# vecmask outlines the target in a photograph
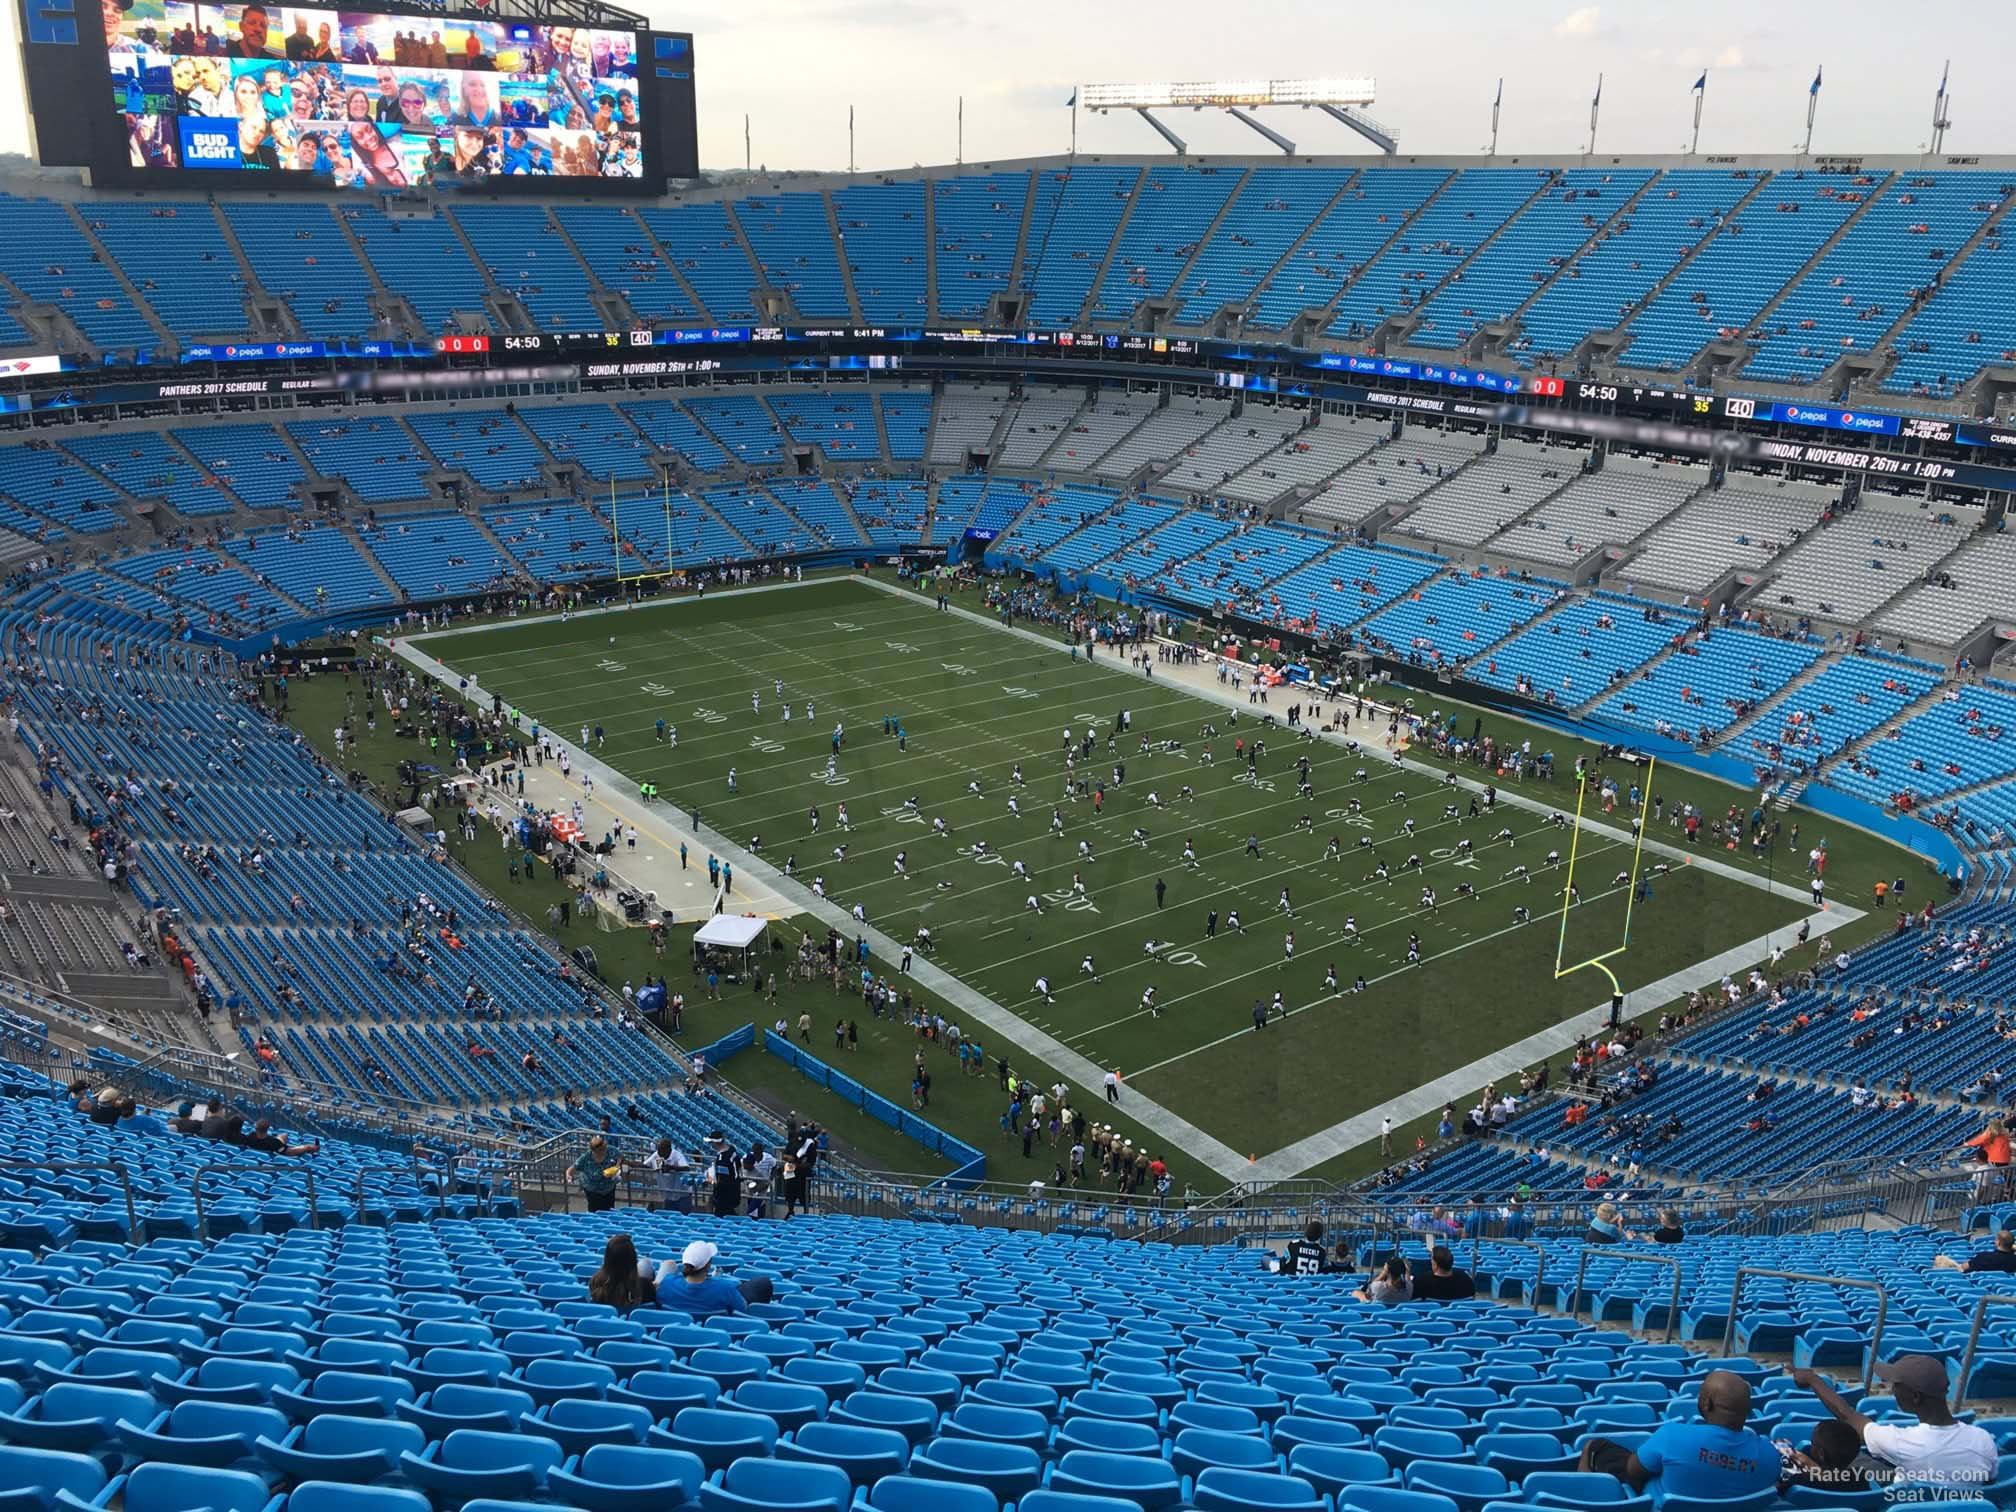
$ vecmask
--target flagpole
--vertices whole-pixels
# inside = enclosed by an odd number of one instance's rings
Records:
[[[958,97],[956,142],[955,149],[955,165],[963,165],[963,95]]]
[[[1811,142],[1817,108],[1818,95],[1822,85],[1822,68],[1817,65],[1815,78],[1809,90],[1809,102],[1804,143],[1801,150],[1801,158],[1810,156]]]
[[[1592,157],[1595,153],[1603,74],[1599,72],[1599,78],[1595,94],[1592,100],[1590,123],[1590,138],[1587,150]]]
[[[1078,129],[1078,91],[1075,87],[1069,103],[1071,115],[1070,126],[1070,144],[1069,155],[1075,158]]]
[[[1491,141],[1488,155],[1495,157],[1497,151],[1503,90],[1503,80],[1502,75],[1498,81],[1497,89],[1492,108],[1491,119]]]
[[[850,104],[849,111],[849,149],[848,172],[852,175],[856,170],[855,133],[855,108]]]
[[[1707,76],[1705,69],[1694,89],[1693,131],[1689,149],[1689,156],[1698,154],[1698,143],[1705,96],[1705,87]]]

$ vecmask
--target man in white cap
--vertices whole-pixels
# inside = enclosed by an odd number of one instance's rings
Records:
[[[717,1245],[705,1240],[694,1240],[681,1253],[677,1279],[667,1278],[657,1292],[658,1305],[701,1317],[746,1311],[749,1303],[771,1301],[773,1287],[769,1277],[752,1277],[739,1282],[713,1273],[712,1266],[718,1254]]]

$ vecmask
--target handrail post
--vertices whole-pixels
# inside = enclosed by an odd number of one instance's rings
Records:
[[[51,1162],[24,1160],[0,1160],[0,1169],[38,1170],[53,1173],[90,1170],[110,1171],[118,1180],[122,1190],[130,1234],[136,1244],[145,1242],[147,1236],[138,1214],[129,1173],[125,1163],[118,1161]]]
[[[1589,1258],[1604,1257],[1669,1267],[1674,1275],[1668,1319],[1663,1342],[1670,1345],[1677,1329],[1677,1319],[1683,1278],[1681,1262],[1675,1257],[1615,1247],[1585,1248],[1578,1262],[1575,1286],[1570,1299],[1570,1317],[1578,1315]]]
[[[2016,1305],[2016,1295],[2005,1293],[1991,1293],[1977,1299],[1967,1343],[1962,1357],[1960,1370],[1951,1405],[1954,1412],[1958,1412],[1967,1398],[1971,1375],[1986,1314],[1991,1306]]]
[[[206,1204],[203,1193],[204,1177],[209,1174],[221,1171],[249,1171],[257,1169],[273,1169],[269,1167],[257,1167],[241,1162],[212,1162],[198,1167],[191,1177],[191,1193],[196,1212],[199,1238],[207,1242],[210,1237]],[[311,1231],[319,1228],[319,1186],[312,1166],[300,1168],[307,1181],[308,1224]]]
[[[1874,1332],[1867,1351],[1862,1383],[1865,1389],[1870,1386],[1887,1318],[1887,1290],[1882,1284],[1871,1280],[1753,1267],[1739,1267],[1732,1279],[1730,1302],[1720,1353],[1726,1359],[1733,1351],[1737,1314],[1745,1278],[1749,1276],[1869,1290],[1876,1292],[1878,1309]],[[1981,1311],[1977,1309],[1974,1334],[1978,1336]],[[2016,1296],[1998,1299],[2016,1303]]]
[[[1547,1253],[1544,1247],[1536,1241],[1524,1239],[1500,1238],[1492,1241],[1493,1243],[1530,1249],[1537,1257],[1536,1271],[1533,1283],[1533,1291],[1535,1296],[1544,1284],[1547,1264]],[[1480,1264],[1473,1254],[1472,1271],[1473,1281],[1477,1273]]]
[[[380,1165],[360,1167],[357,1172],[355,1191],[356,1221],[363,1222],[367,1178],[376,1175],[401,1177],[414,1176],[420,1167],[417,1156],[412,1167],[393,1165]]]

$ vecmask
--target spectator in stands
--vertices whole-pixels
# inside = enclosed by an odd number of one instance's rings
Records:
[[[2016,1273],[2016,1231],[2005,1228],[1995,1233],[1991,1248],[1976,1253],[1964,1261],[1942,1254],[1934,1257],[1933,1269],[1978,1273],[1990,1272],[2005,1273]]]
[[[1410,1300],[1413,1294],[1412,1276],[1405,1260],[1397,1254],[1388,1257],[1381,1269],[1353,1294],[1357,1300],[1390,1305],[1396,1305]]]
[[[599,1133],[591,1137],[586,1151],[576,1161],[570,1169],[584,1192],[588,1212],[609,1211],[614,1205],[619,1167],[613,1160],[604,1137]]]
[[[1904,1425],[1875,1422],[1847,1403],[1824,1377],[1808,1367],[1791,1371],[1793,1382],[1814,1392],[1829,1413],[1856,1433],[1869,1453],[1896,1472],[1897,1479],[1907,1484],[1957,1496],[1995,1481],[1999,1465],[1995,1438],[1981,1427],[1956,1421],[1948,1406],[1949,1381],[1945,1362],[1930,1355],[1908,1355],[1876,1366],[1876,1375],[1891,1385],[1898,1410],[1918,1421]]]
[[[262,1119],[255,1124],[253,1132],[245,1138],[244,1142],[248,1147],[262,1152],[294,1157],[303,1157],[318,1154],[320,1147],[318,1143],[293,1144],[283,1135],[273,1132],[269,1121]]]
[[[1413,1280],[1413,1300],[1438,1302],[1467,1301],[1476,1297],[1476,1285],[1470,1273],[1455,1266],[1453,1255],[1447,1247],[1439,1244],[1432,1248],[1430,1255],[1431,1270],[1427,1276],[1416,1276]]]
[[[640,1306],[656,1306],[658,1299],[658,1287],[675,1271],[675,1263],[669,1260],[656,1267],[638,1257],[632,1236],[627,1233],[615,1233],[608,1238],[601,1266],[588,1280],[589,1301],[615,1308],[621,1314]]]
[[[1856,1462],[1861,1452],[1861,1441],[1851,1427],[1830,1417],[1814,1425],[1811,1440],[1803,1451],[1781,1441],[1779,1446],[1784,1460],[1778,1489],[1782,1495],[1796,1486],[1819,1490],[1857,1492],[1867,1489],[1867,1476]]]
[[[1622,1241],[1626,1236],[1621,1224],[1619,1210],[1614,1203],[1604,1202],[1595,1207],[1584,1236],[1584,1243],[1595,1246],[1613,1245]]]
[[[696,1240],[687,1245],[680,1258],[679,1269],[682,1284],[668,1285],[658,1296],[658,1305],[701,1317],[745,1311],[750,1304],[770,1302],[774,1286],[768,1277],[753,1277],[738,1281],[714,1275],[712,1265],[718,1253],[717,1246],[706,1240]]]
[[[1667,1421],[1633,1450],[1597,1436],[1584,1443],[1578,1469],[1611,1475],[1638,1492],[1652,1491],[1655,1502],[1673,1494],[1706,1501],[1729,1501],[1776,1488],[1783,1461],[1775,1444],[1747,1426],[1751,1405],[1750,1384],[1730,1371],[1713,1371],[1702,1380],[1697,1397],[1699,1422]]]
[[[1630,1236],[1637,1240],[1663,1244],[1674,1244],[1682,1242],[1686,1235],[1678,1212],[1671,1208],[1660,1209],[1658,1225],[1645,1233]]]

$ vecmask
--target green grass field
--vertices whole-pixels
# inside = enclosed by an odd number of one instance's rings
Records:
[[[1361,754],[1271,730],[1256,782],[1231,758],[1234,737],[1260,735],[1255,723],[1104,659],[1092,665],[929,604],[844,581],[541,624],[507,625],[427,639],[425,649],[572,742],[584,723],[608,731],[601,758],[742,845],[760,835],[764,859],[810,881],[899,940],[928,924],[941,967],[1238,1149],[1264,1153],[1362,1111],[1603,1000],[1608,985],[1591,972],[1555,981],[1560,873],[1542,862],[1569,835],[1519,808],[1473,818],[1430,778],[1391,771],[1371,727]],[[1758,935],[1802,913],[1797,905],[1690,866],[1658,878],[1616,969],[1627,990]],[[1565,955],[1571,963],[1618,944],[1629,847],[1584,836]],[[948,1073],[938,1076],[933,1116],[985,1148],[999,1112],[991,1081]],[[1830,885],[1850,900],[1898,855],[1865,835],[1831,835]],[[1109,786],[1103,812],[1064,799],[1063,730],[1097,731],[1097,752],[1080,770]],[[899,1030],[847,1069],[891,1096],[906,1099],[910,1038]],[[1709,780],[1670,770],[1654,786],[1716,812],[1741,795]],[[1290,1015],[1255,1034],[1251,1008],[1279,992]],[[1579,742],[1541,730],[1565,775]],[[835,722],[845,722],[846,745],[831,779],[824,766]],[[1528,790],[1572,810],[1567,780]],[[1298,796],[1294,761],[1307,754],[1314,797]],[[1486,727],[1519,739],[1519,722],[1486,713]],[[1329,965],[1346,989],[1362,973],[1364,993],[1325,991]],[[1216,723],[1215,764],[1202,761],[1204,722]],[[885,715],[904,724],[907,750],[881,732]],[[1124,708],[1132,725],[1109,753],[1106,738]],[[677,749],[655,739],[658,718],[677,724]],[[1420,965],[1407,963],[1411,934],[1420,936]],[[1160,1016],[1140,1007],[1152,985]],[[842,802],[852,829],[835,833]]]

